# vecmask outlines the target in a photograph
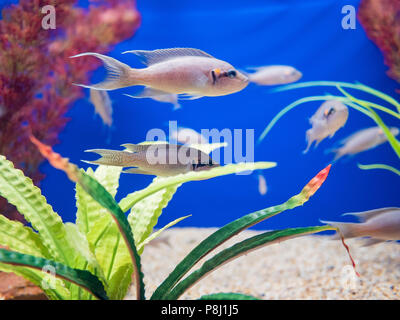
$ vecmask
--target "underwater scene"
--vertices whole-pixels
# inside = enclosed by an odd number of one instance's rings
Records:
[[[399,300],[400,296],[400,95],[400,0],[255,0],[251,1],[119,0],[2,0],[0,8],[0,300],[295,300]],[[169,309],[159,315],[175,314]]]

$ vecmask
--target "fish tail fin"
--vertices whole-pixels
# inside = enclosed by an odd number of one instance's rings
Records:
[[[82,161],[86,163],[98,165],[99,165],[122,166],[120,167],[129,166],[125,163],[124,158],[125,153],[126,152],[122,151],[103,149],[93,149],[89,150],[85,150],[85,152],[89,152],[96,153],[101,156],[99,159],[93,161],[81,160]]]
[[[87,88],[99,90],[112,90],[122,88],[139,84],[136,78],[137,69],[130,68],[129,66],[111,57],[96,53],[87,52],[76,55],[69,57],[72,58],[76,58],[86,56],[93,56],[101,60],[102,60],[107,71],[107,76],[105,80],[99,83],[90,85],[78,84],[74,84],[76,85]]]
[[[351,238],[363,236],[363,225],[359,223],[349,223],[330,221],[326,221],[320,220],[321,223],[324,223],[332,226],[339,229],[344,238]],[[340,239],[340,235],[337,233],[331,238],[334,239]]]
[[[331,163],[333,163],[335,162],[340,158],[344,156],[344,154],[341,149],[342,148],[334,148],[336,147],[332,148],[326,149],[324,153],[327,154],[331,153],[335,153],[335,155]]]

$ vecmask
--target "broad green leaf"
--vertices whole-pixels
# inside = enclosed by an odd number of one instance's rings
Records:
[[[250,295],[248,295],[237,293],[216,293],[214,294],[204,295],[199,298],[199,300],[261,300],[257,298]]]
[[[111,300],[123,300],[126,295],[129,288],[129,284],[131,283],[131,279],[133,271],[132,263],[128,263],[119,267],[112,275],[111,279],[109,281],[109,287],[107,293]]]
[[[192,215],[187,215],[174,220],[169,223],[162,228],[153,233],[149,236],[141,243],[138,244],[138,251],[141,252],[143,251],[144,246],[156,238],[164,231],[169,228],[173,226],[184,219],[189,217]]]
[[[163,189],[143,199],[135,204],[132,208],[128,218],[134,237],[136,244],[141,244],[151,233],[154,227],[157,223],[162,211],[168,204],[172,198],[180,184],[178,185],[174,185]],[[156,177],[150,185],[146,189],[158,184],[163,180],[169,178]],[[141,249],[137,248],[140,255],[143,251],[143,246]]]
[[[242,241],[228,248],[223,250],[205,262],[200,268],[193,272],[186,278],[177,284],[164,298],[170,300],[178,299],[184,292],[203,277],[216,269],[220,266],[237,258],[244,254],[267,245],[283,241],[308,234],[329,230],[337,230],[333,227],[329,226],[319,226],[315,227],[295,228],[266,232],[252,237]]]
[[[107,292],[110,299],[116,299],[115,294],[119,296],[127,292],[123,292],[125,287],[127,291],[131,278],[133,268],[129,251],[117,226],[110,216],[105,216],[97,221],[87,235],[88,241],[92,243],[95,255],[98,262],[102,268],[106,281],[108,284]],[[130,276],[125,275],[125,273],[130,273]],[[126,267],[129,264],[132,268]]]
[[[364,170],[377,169],[382,169],[390,171],[400,176],[400,170],[397,169],[391,166],[383,164],[376,164],[366,165],[358,164],[358,166],[359,168]]]
[[[86,270],[97,276],[102,282],[104,286],[106,283],[103,272],[95,256],[89,246],[89,244],[84,234],[80,232],[79,228],[75,224],[71,223],[66,223],[65,225],[67,232],[67,238],[70,243],[79,254],[76,258],[72,267],[77,269]],[[76,299],[81,300],[91,299],[91,296],[88,292],[77,286],[70,287],[71,295],[71,299],[76,300]]]
[[[46,258],[51,258],[50,254],[47,249],[43,244],[38,234],[34,232],[31,228],[24,226],[21,222],[9,220],[4,216],[0,214],[0,245],[5,246],[10,249],[18,252],[23,253],[34,255]]]
[[[258,162],[254,163],[248,163],[230,164],[202,171],[190,172],[161,179],[156,183],[152,183],[151,185],[144,189],[130,194],[124,198],[119,203],[121,209],[125,212],[131,208],[137,203],[143,199],[165,188],[172,186],[179,185],[186,182],[192,181],[203,180],[225,175],[244,172],[245,171],[251,171],[271,168],[276,166],[276,163],[272,162]]]
[[[60,216],[55,213],[42,195],[40,189],[33,185],[32,180],[24,176],[22,171],[14,168],[12,162],[8,161],[4,156],[0,156],[0,195],[7,199],[9,203],[15,205],[20,213],[24,215],[25,219],[32,224],[33,228],[39,231],[39,235],[44,244],[47,248],[54,260],[62,262],[69,265],[73,262],[75,255],[73,250],[66,239],[66,232]]]
[[[223,243],[243,230],[248,228],[260,222],[287,210],[303,205],[321,186],[327,177],[331,166],[330,165],[322,170],[304,187],[300,193],[292,197],[282,204],[248,214],[230,223],[219,229],[204,240],[189,253],[178,265],[155,291],[150,299],[164,299],[181,278],[201,259],[206,255]]]
[[[45,287],[43,285],[46,280],[44,273],[41,271],[33,269],[28,267],[16,266],[10,264],[0,263],[0,271],[7,272],[11,272],[26,279],[42,289],[48,298],[52,300],[66,300],[70,299],[70,291],[65,287],[64,280],[57,278],[54,279],[53,284],[55,284],[55,288]]]
[[[76,183],[77,214],[76,223],[79,227],[80,231],[87,234],[97,220],[104,215],[108,215],[107,210],[103,207],[88,194],[84,191],[80,185]],[[94,173],[90,166],[85,173],[93,177],[114,197],[115,197],[119,183],[120,175],[122,168],[118,167],[99,165]]]
[[[115,222],[129,251],[135,273],[136,285],[136,293],[138,299],[145,299],[145,295],[143,279],[143,274],[141,270],[140,256],[138,255],[129,223],[124,213],[116,202],[111,194],[99,183],[96,180],[80,170],[77,166],[69,162],[67,158],[62,158],[59,154],[54,152],[50,147],[42,143],[34,137],[30,136],[31,141],[35,144],[40,152],[50,163],[54,167],[64,171],[67,175],[69,179],[79,184],[91,197],[108,210]]]
[[[102,283],[98,278],[87,271],[71,268],[64,264],[34,256],[20,253],[4,249],[0,249],[0,262],[4,264],[8,264],[16,266],[23,266],[35,269],[40,270],[47,266],[54,268],[55,276],[73,283],[80,286],[84,289],[88,291],[96,297],[100,299],[108,299]]]

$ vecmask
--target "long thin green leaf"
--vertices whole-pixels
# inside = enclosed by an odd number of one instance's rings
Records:
[[[362,106],[366,108],[370,114],[372,116],[370,116],[379,126],[382,129],[386,136],[393,149],[396,153],[399,158],[400,158],[400,143],[394,136],[386,125],[378,115],[370,108],[368,104],[363,102],[351,95],[343,89],[340,87],[338,87],[339,91],[340,91],[348,98]]]
[[[328,81],[312,81],[308,82],[303,82],[292,84],[281,86],[272,90],[275,92],[286,91],[300,88],[320,86],[328,86],[337,87],[337,86],[349,88],[359,90],[376,96],[396,107],[397,110],[400,114],[400,105],[395,99],[388,95],[380,91],[360,83],[356,83],[356,84],[344,82]]]
[[[361,169],[365,170],[378,169],[382,169],[390,171],[400,176],[400,170],[397,169],[391,166],[383,164],[376,164],[366,165],[358,164],[358,167]]]
[[[40,189],[33,185],[32,180],[24,176],[22,171],[14,168],[12,162],[8,161],[4,156],[0,156],[0,195],[7,199],[9,203],[15,205],[20,213],[24,215],[25,219],[32,224],[33,228],[39,231],[39,236],[49,251],[53,259],[64,263],[70,265],[74,259],[75,254],[73,250],[66,239],[66,232],[60,216],[56,214],[41,193]]]
[[[163,232],[167,229],[175,225],[181,221],[191,216],[192,215],[187,215],[174,220],[169,223],[160,229],[155,232],[154,232],[149,236],[141,243],[138,244],[138,251],[141,252],[140,250],[143,250],[144,246],[149,243],[156,238]]]
[[[250,295],[248,295],[237,293],[216,293],[214,294],[204,295],[199,298],[199,300],[261,300],[257,298]]]
[[[119,202],[121,209],[125,212],[131,208],[137,203],[143,199],[165,188],[191,181],[203,180],[225,175],[247,171],[272,168],[276,166],[276,163],[272,162],[258,162],[254,163],[247,163],[231,164],[202,171],[186,173],[165,178],[159,181],[159,183],[153,184],[146,188],[128,195]]]
[[[336,100],[344,103],[349,106],[370,117],[371,117],[368,111],[361,107],[351,102],[348,98],[340,96],[326,95],[316,96],[305,97],[297,100],[287,106],[280,111],[269,123],[263,131],[257,141],[257,144],[261,143],[262,141],[274,126],[286,113],[290,111],[294,108],[305,103],[310,102],[317,101]]]
[[[106,300],[108,299],[103,286],[100,280],[89,272],[87,271],[71,268],[61,263],[41,258],[4,249],[0,249],[0,262],[6,264],[17,266],[23,266],[39,270],[41,270],[45,267],[53,266],[56,276],[80,286],[98,298]]]
[[[248,228],[262,221],[280,213],[286,210],[292,209],[305,203],[319,188],[325,180],[329,172],[331,166],[330,165],[321,171],[303,188],[301,192],[282,204],[248,214],[230,223],[219,229],[204,240],[189,253],[178,265],[155,291],[150,299],[163,299],[183,276],[202,258],[210,252],[229,239],[243,230]]]
[[[274,243],[283,241],[308,234],[329,230],[335,230],[335,228],[328,226],[316,226],[318,227],[295,228],[266,232],[242,241],[228,248],[223,250],[205,262],[200,268],[193,272],[186,278],[180,282],[172,289],[170,293],[165,296],[164,299],[171,300],[177,299],[188,289],[195,284],[195,283],[208,274],[224,264],[233,260],[249,252]]]

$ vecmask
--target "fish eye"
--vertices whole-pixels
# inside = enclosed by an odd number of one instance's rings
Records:
[[[230,70],[226,73],[227,77],[231,78],[235,78],[237,76],[237,72],[234,70]]]

